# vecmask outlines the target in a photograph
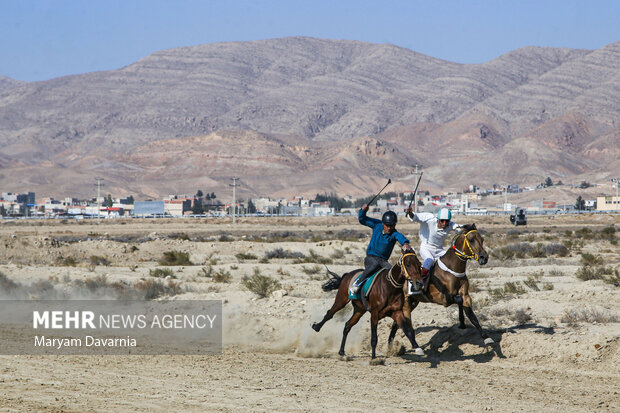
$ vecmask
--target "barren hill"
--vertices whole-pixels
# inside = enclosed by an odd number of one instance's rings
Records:
[[[594,51],[530,47],[519,49],[482,64],[464,65],[440,60],[392,45],[295,37],[260,41],[211,44],[160,51],[119,70],[84,74],[31,83],[0,82],[0,188],[11,191],[33,190],[46,194],[91,196],[94,176],[104,176],[107,192],[151,196],[200,190],[225,190],[231,176],[241,176],[247,195],[287,195],[334,191],[343,194],[365,194],[389,175],[402,190],[411,184],[411,165],[424,163],[426,184],[436,188],[460,188],[468,184],[521,183],[554,179],[603,179],[620,174],[620,134],[618,114],[620,107],[620,41]]]

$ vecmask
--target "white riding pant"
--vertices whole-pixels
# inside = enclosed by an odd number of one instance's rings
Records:
[[[447,252],[442,248],[438,248],[433,246],[429,244],[420,244],[419,254],[423,261],[423,267],[429,271],[436,259],[444,255]]]

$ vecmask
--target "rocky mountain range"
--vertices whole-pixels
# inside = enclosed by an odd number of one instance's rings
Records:
[[[548,177],[566,182],[601,181],[620,175],[620,41],[596,50],[583,50],[531,47],[519,49],[482,64],[456,64],[392,45],[296,37],[261,41],[220,43],[160,51],[120,69],[64,77],[38,82],[20,82],[0,76],[0,188],[4,191],[31,191],[52,196],[94,196],[94,177],[104,177],[105,191],[117,195],[134,194],[138,199],[176,193],[193,193],[197,190],[228,192],[231,176],[241,177],[241,196],[286,196],[333,192],[343,195],[366,195],[381,187],[388,176],[394,181],[393,189],[410,189],[414,182],[413,164],[424,165],[424,187],[435,190],[459,189],[471,184],[534,184]]]

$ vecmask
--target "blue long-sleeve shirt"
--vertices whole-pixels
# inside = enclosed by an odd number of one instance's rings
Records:
[[[373,229],[371,239],[367,248],[367,255],[373,255],[388,260],[393,250],[396,240],[402,245],[410,241],[401,233],[395,230],[392,234],[383,233],[383,225],[381,220],[368,217],[364,211],[360,209],[358,217],[360,224],[367,226]]]

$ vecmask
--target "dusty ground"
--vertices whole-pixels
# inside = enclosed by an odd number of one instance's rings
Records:
[[[336,357],[342,329],[351,309],[345,309],[316,334],[310,327],[330,307],[335,293],[320,290],[326,272],[320,261],[331,260],[330,269],[340,273],[359,267],[370,232],[351,218],[297,218],[240,220],[234,227],[229,220],[181,220],[105,221],[98,223],[54,222],[1,222],[0,230],[0,274],[21,285],[30,297],[42,298],[90,294],[94,297],[109,296],[114,290],[105,285],[120,281],[128,285],[150,277],[150,269],[172,268],[181,293],[172,299],[222,299],[225,322],[223,354],[212,356],[0,356],[0,411],[145,411],[162,410],[223,411],[447,411],[617,411],[620,398],[620,288],[613,285],[614,270],[620,269],[618,242],[600,235],[603,228],[620,227],[620,216],[585,216],[530,217],[529,226],[515,231],[504,217],[456,219],[460,223],[475,221],[484,233],[491,260],[485,267],[470,263],[467,274],[474,285],[474,305],[484,327],[498,344],[487,349],[471,325],[464,334],[456,330],[456,309],[427,304],[413,312],[417,338],[427,355],[422,357],[387,349],[388,321],[380,322],[378,354],[384,364],[369,364],[369,319],[366,315],[349,336],[346,359]],[[242,276],[258,273],[272,277],[281,283],[280,291],[262,299],[241,284]],[[501,249],[508,245],[555,246],[570,240],[566,254],[548,253],[506,258]],[[600,256],[601,264],[589,265],[607,274],[585,282],[575,276],[582,266],[582,252]],[[158,263],[164,251],[188,251],[192,265],[162,267]],[[263,257],[278,248],[303,254],[304,259]],[[414,241],[418,225],[407,223],[398,228]],[[83,288],[84,281],[106,278],[91,290]],[[411,347],[399,332],[395,349]],[[216,282],[213,275],[230,273],[231,282]],[[106,259],[109,265],[93,263],[92,256]],[[579,232],[584,227],[592,229],[592,235]]]

